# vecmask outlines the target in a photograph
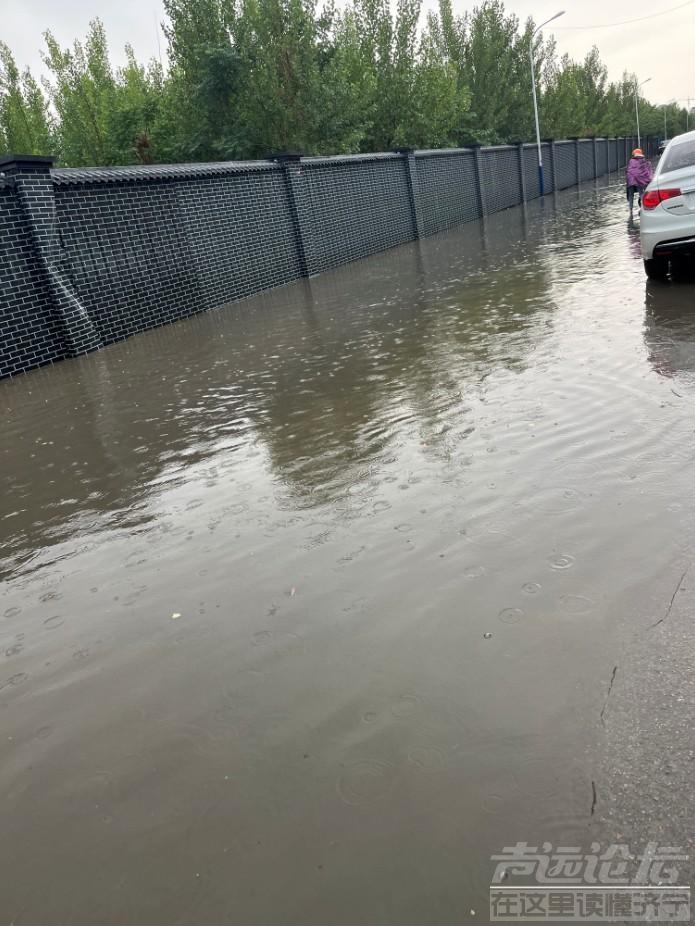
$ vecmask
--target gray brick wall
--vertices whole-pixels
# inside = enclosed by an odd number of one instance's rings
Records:
[[[537,145],[524,145],[524,169],[527,200],[537,199],[540,194],[539,185],[538,156]],[[555,188],[555,173],[554,158],[550,143],[542,142],[541,151],[543,163],[545,193],[553,192]]]
[[[430,235],[462,224],[480,217],[480,212],[475,184],[474,152],[468,149],[448,152],[424,151],[415,152],[415,158],[420,197],[420,207],[423,218],[425,234]]]
[[[170,321],[204,307],[199,299],[200,289],[196,268],[177,206],[175,184],[162,182],[92,184],[70,187],[57,186],[56,199],[62,245],[71,268],[71,281],[78,297],[92,315],[103,343],[107,344],[139,331]]]
[[[616,139],[609,139],[608,143],[609,145],[609,171],[617,171],[619,161],[618,156],[618,145]]]
[[[257,165],[243,172],[235,172],[222,177],[211,177],[175,184],[179,218],[185,233],[196,270],[200,291],[195,309],[217,307],[243,297],[299,278],[302,274],[288,191],[282,169],[276,165]]]
[[[50,170],[51,159],[26,157],[0,158],[0,378],[65,357],[74,356],[142,331],[285,283],[475,219],[539,196],[536,146],[528,145],[303,159],[295,155],[264,162]],[[602,140],[593,141],[542,143],[546,193],[621,168],[635,140]]]
[[[486,209],[488,214],[503,210],[519,204],[522,200],[519,173],[519,160],[518,149],[514,146],[500,146],[485,149],[481,161],[481,181],[483,185]]]
[[[556,183],[557,190],[565,189],[573,185],[577,182],[576,171],[576,161],[575,144],[572,142],[559,142],[555,145]]]
[[[62,242],[72,272],[71,277],[75,292],[94,318],[105,345],[127,336],[298,278],[301,274],[286,185],[281,168],[271,165],[253,165],[251,169],[188,178],[171,176],[131,177],[125,182],[100,176],[96,170],[84,180],[67,171],[56,172],[56,202]]]
[[[579,143],[579,154],[580,176],[581,181],[587,181],[594,178],[594,145],[593,140],[581,140]]]
[[[63,357],[65,352],[58,321],[53,312],[50,293],[35,250],[31,230],[23,211],[13,181],[0,181],[0,375],[10,375]]]
[[[313,274],[352,260],[413,240],[416,236],[411,205],[405,157],[395,154],[347,158],[308,158],[301,166],[301,193],[297,204],[304,242],[308,273]]]

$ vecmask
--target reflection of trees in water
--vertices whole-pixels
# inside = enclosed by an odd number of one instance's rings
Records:
[[[645,306],[644,338],[649,360],[655,371],[663,376],[691,381],[695,380],[695,280],[667,284],[651,281],[646,283]]]
[[[347,490],[388,448],[395,432],[414,424],[434,442],[440,430],[446,427],[467,385],[480,383],[496,367],[521,370],[533,342],[528,336],[540,307],[544,305],[545,273],[534,246],[523,242],[523,215],[518,212],[488,221],[485,250],[478,225],[471,225],[452,233],[399,249],[312,280],[302,309],[315,323],[304,351],[287,357],[279,371],[277,389],[265,393],[265,415],[254,423],[275,469],[296,494],[311,493],[313,501],[326,501]],[[273,317],[282,314],[282,290],[268,295]]]
[[[517,210],[488,219],[484,237],[477,223],[260,296],[218,312],[208,313],[148,333],[90,356],[31,374],[4,387],[9,437],[3,450],[4,500],[22,515],[5,523],[13,548],[27,550],[60,540],[105,516],[126,522],[145,516],[146,500],[162,484],[185,483],[195,463],[230,461],[253,440],[260,440],[272,470],[296,504],[317,504],[343,495],[389,448],[395,434],[412,424],[435,436],[452,414],[452,405],[468,384],[478,385],[495,369],[522,370],[540,327],[533,324],[544,306],[545,270],[535,242],[527,240],[524,212]]]

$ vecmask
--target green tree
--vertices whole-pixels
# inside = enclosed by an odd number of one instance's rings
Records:
[[[314,0],[244,0],[235,35],[247,69],[248,80],[240,107],[240,118],[246,137],[248,154],[261,156],[271,150],[301,150],[309,153],[314,151],[321,104],[323,98],[320,39],[330,26],[317,18]]]
[[[6,153],[36,154],[45,155],[54,154],[54,128],[48,109],[47,101],[28,68],[21,75],[9,47],[0,41],[0,150]]]
[[[105,31],[99,19],[90,23],[85,44],[76,39],[71,49],[62,49],[50,31],[45,32],[46,51],[42,56],[51,78],[45,81],[45,86],[58,117],[57,139],[62,160],[69,165],[104,165],[122,162],[119,153],[112,146],[108,131],[108,121],[115,102],[115,82],[109,59]]]
[[[419,46],[419,51],[411,82],[411,102],[399,128],[403,142],[418,147],[446,147],[458,144],[468,130],[467,116],[470,105],[470,93],[460,81],[457,67],[445,57],[439,20],[433,15],[429,15]]]
[[[245,156],[247,147],[239,125],[239,100],[248,81],[248,74],[241,54],[234,41],[234,31],[238,25],[237,11],[232,0],[164,0],[164,8],[169,20],[163,24],[168,43],[170,70],[164,89],[155,135],[158,150],[174,160],[213,160]]]
[[[457,70],[459,85],[470,92],[470,111],[461,142],[497,143],[531,137],[533,123],[530,82],[529,45],[534,26],[530,20],[520,34],[518,17],[506,13],[502,0],[487,0],[462,17],[453,16],[450,0],[440,0],[439,11],[440,30],[445,53]],[[537,38],[534,45],[534,54],[540,67],[546,51],[541,36]]]
[[[598,51],[594,46],[582,63],[575,62],[566,55],[557,64],[554,59],[548,62],[545,71],[545,92],[543,98],[544,125],[549,135],[558,138],[573,136],[590,136],[599,134],[606,115],[606,98],[607,70],[600,60]]]
[[[532,19],[522,25],[500,0],[485,0],[462,16],[454,16],[451,0],[443,0],[422,22],[422,0],[330,0],[164,0],[169,59],[166,71],[156,62],[141,64],[127,46],[124,66],[113,68],[103,25],[93,20],[85,39],[63,49],[50,32],[45,33],[46,97],[28,71],[21,75],[7,46],[0,45],[0,146],[31,151],[53,151],[68,165],[139,163],[260,157],[272,150],[295,149],[310,154],[384,150],[399,146],[439,147],[473,142],[500,143],[530,139],[534,133],[529,57],[532,53],[537,78],[542,132],[553,137],[634,133],[635,77],[626,73],[620,81],[608,84],[606,70],[595,47],[580,61],[557,57],[554,42],[536,33]],[[664,109],[639,98],[640,118],[644,134],[663,134]],[[685,111],[674,104],[666,113],[671,135],[685,127]]]
[[[126,65],[116,72],[112,107],[108,113],[107,128],[110,145],[121,162],[135,161],[141,163],[151,163],[158,155],[156,143],[153,134],[162,104],[164,78],[161,64],[152,60],[146,68],[137,62],[132,47],[126,46]]]
[[[320,65],[321,81],[318,110],[315,116],[313,149],[318,153],[347,153],[368,150],[376,108],[376,72],[366,52],[360,31],[359,21],[354,8],[349,7],[340,13],[332,11],[330,27],[323,32],[321,39]]]
[[[58,118],[56,134],[57,150],[63,163],[72,166],[122,164],[152,161],[155,157],[152,134],[162,103],[164,76],[161,66],[153,61],[147,67],[138,63],[131,47],[126,45],[126,64],[114,72],[110,60],[105,31],[99,19],[90,23],[85,42],[75,41],[71,48],[63,50],[50,32],[45,32],[46,50],[43,57],[50,76],[44,83]]]

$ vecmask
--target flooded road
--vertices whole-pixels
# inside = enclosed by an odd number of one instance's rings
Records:
[[[687,575],[695,544],[693,479],[695,368],[695,284],[646,284],[635,231],[627,228],[623,188],[598,182],[453,231],[144,335],[94,354],[1,383],[0,744],[2,924],[167,924],[400,924],[486,922],[492,855],[519,841],[577,845],[626,833],[628,824],[668,832],[651,798],[641,816],[623,792],[638,790],[639,738],[651,735],[623,705],[649,693],[628,683],[625,666],[654,667],[667,628],[687,618]],[[653,638],[644,636],[666,613],[673,593],[675,606]]]

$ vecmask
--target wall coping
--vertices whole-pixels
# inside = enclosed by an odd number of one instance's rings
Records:
[[[82,168],[55,168],[50,171],[55,186],[61,187],[74,185],[192,179],[198,178],[255,172],[277,171],[281,169],[282,158],[278,157],[277,161],[263,160],[157,165],[146,165]],[[389,152],[315,157],[302,157],[300,161],[302,167],[321,166],[333,166],[346,163],[367,162],[386,160],[403,160],[401,155]]]
[[[59,187],[92,183],[115,183],[189,179],[255,172],[276,172],[281,169],[277,164],[264,161],[231,161],[219,162],[181,164],[80,168],[58,168],[50,171],[55,186]]]
[[[32,169],[41,168],[50,169],[57,159],[53,156],[28,155],[18,154],[8,154],[0,157],[0,173],[12,169],[16,169],[21,170],[24,166]]]
[[[429,157],[448,156],[466,154],[473,154],[475,148],[469,147],[461,147],[457,148],[453,147],[452,148],[434,149],[418,149],[414,152],[415,158],[424,157]]]
[[[109,184],[135,182],[171,181],[250,173],[282,170],[282,165],[276,161],[263,160],[153,165],[143,165],[83,168],[52,168],[55,158],[29,155],[8,155],[0,158],[0,185],[7,185],[13,174],[24,166],[28,169],[49,168],[55,187],[65,187],[89,184]],[[302,157],[298,162],[304,168],[328,166],[337,166],[342,164],[402,160],[404,154],[396,152],[379,152],[345,155]],[[473,154],[475,147],[453,147],[438,149],[417,149],[412,152],[416,158],[457,156]],[[480,146],[481,151],[518,150],[519,144],[508,145]],[[555,145],[574,145],[576,141],[564,139],[554,141]],[[608,138],[586,139],[579,140],[589,143],[613,140]],[[535,148],[535,142],[520,143],[525,148]],[[2,177],[3,167],[8,171],[9,176]],[[542,144],[549,144],[548,140],[543,140]]]
[[[404,156],[400,153],[392,152],[378,152],[376,153],[369,153],[342,155],[320,156],[315,156],[302,158],[301,163],[302,167],[307,166],[328,166],[346,163],[371,162],[380,161],[402,161]]]

